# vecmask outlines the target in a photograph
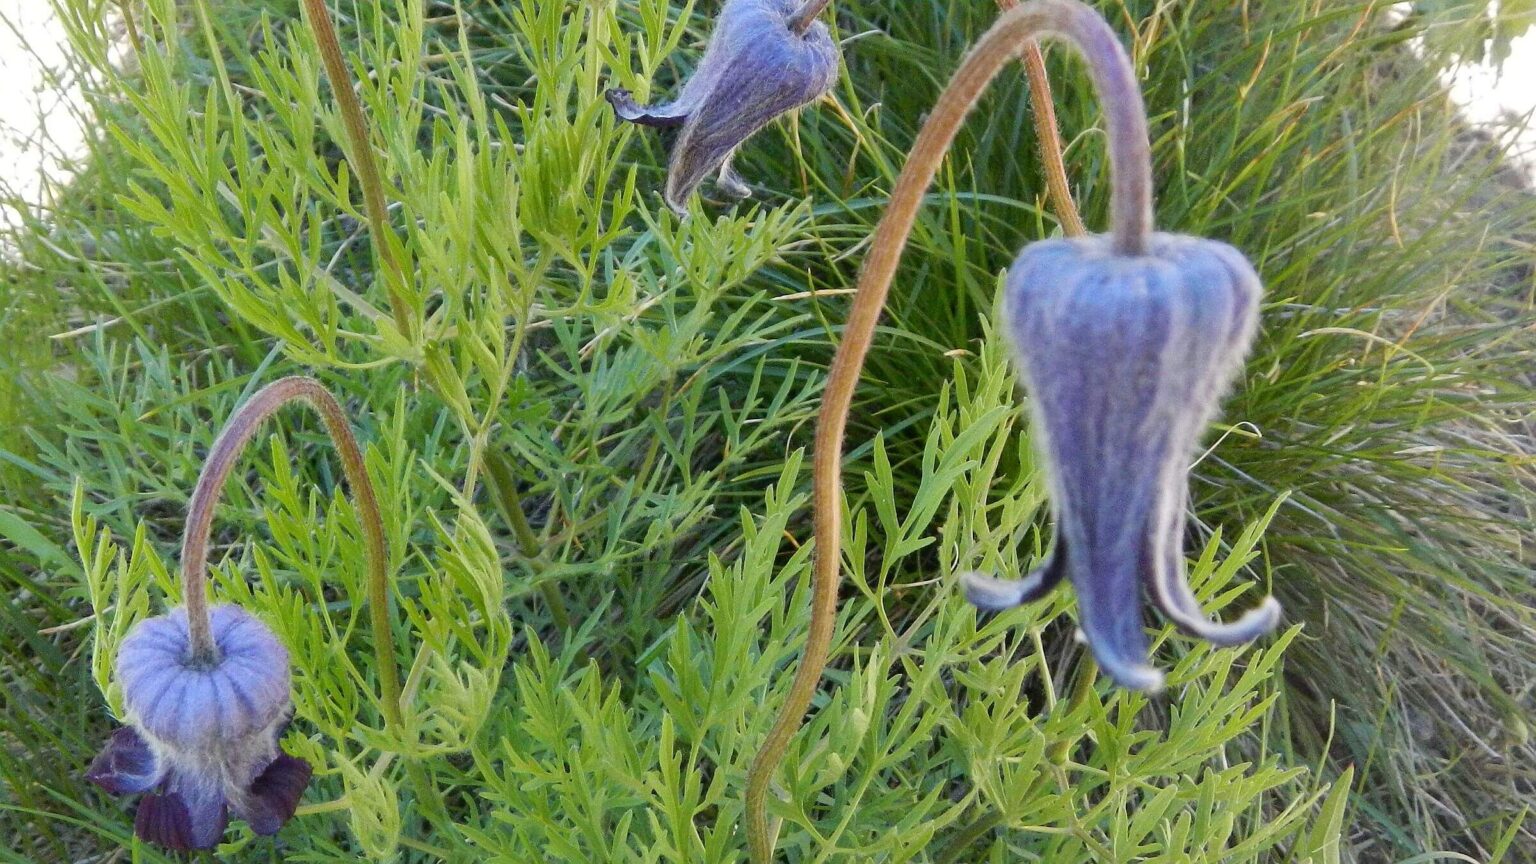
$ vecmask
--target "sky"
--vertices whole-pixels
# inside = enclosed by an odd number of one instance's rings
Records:
[[[59,88],[46,69],[62,67],[67,52],[61,34],[46,0],[0,0],[0,198],[13,194],[34,205],[44,200],[45,177],[64,175],[64,161],[80,154],[84,139],[78,115],[78,89]],[[0,226],[16,215],[4,204],[0,204]]]
[[[1464,67],[1448,78],[1452,95],[1461,105],[1466,116],[1476,123],[1497,123],[1503,114],[1524,118],[1536,110],[1536,30],[1532,30],[1514,42],[1511,55],[1499,70],[1486,65]],[[1529,175],[1536,179],[1536,119],[1531,119],[1513,148],[1524,164]]]

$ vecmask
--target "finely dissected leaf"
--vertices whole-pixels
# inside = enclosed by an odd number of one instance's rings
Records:
[[[213,592],[269,622],[293,656],[296,716],[283,745],[318,769],[297,818],[273,842],[231,832],[227,860],[740,862],[743,781],[808,627],[810,428],[868,235],[922,115],[995,3],[838,1],[823,19],[842,39],[845,69],[830,103],[763,130],[739,158],[767,195],[677,221],[660,200],[668,140],[613,122],[607,86],[652,99],[692,73],[719,5],[658,0],[330,3],[382,172],[410,327],[395,326],[334,99],[294,3],[61,0],[96,127],[78,181],[0,240],[0,473],[0,641],[8,659],[0,692],[0,834],[22,838],[8,860],[87,860],[129,843],[130,821],[78,778],[121,705],[110,661],[127,627],[179,598],[175,553],[188,492],[217,429],[241,399],[286,373],[319,374],[353,414],[387,521],[397,662],[407,692],[398,729],[382,724],[359,521],[315,422],[298,414],[262,431],[216,515]],[[1286,631],[1244,650],[1214,650],[1160,629],[1153,636],[1170,688],[1159,700],[1110,691],[1074,643],[1072,593],[980,620],[956,592],[958,572],[1027,573],[1054,541],[1016,377],[997,334],[999,274],[1024,242],[1053,234],[1018,76],[986,97],[921,210],[848,430],[843,593],[828,674],[770,796],[782,855],[797,862],[1401,860],[1428,853],[1507,861],[1536,841],[1522,811],[1533,779],[1528,684],[1536,658],[1527,539],[1531,535],[1529,239],[1536,205],[1441,104],[1432,67],[1404,53],[1406,42],[1455,51],[1514,32],[1528,4],[1440,3],[1394,25],[1377,2],[1097,3],[1133,47],[1152,116],[1161,225],[1230,241],[1254,259],[1268,285],[1261,344],[1193,470],[1189,578],[1207,612],[1230,617],[1270,587],[1286,602]],[[1049,52],[1074,192],[1090,225],[1102,222],[1107,190],[1098,115],[1078,63]],[[140,51],[116,33],[131,13]]]

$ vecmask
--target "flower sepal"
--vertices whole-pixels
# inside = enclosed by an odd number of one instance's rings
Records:
[[[1018,581],[970,573],[961,578],[967,598],[980,609],[997,610],[1038,599],[1065,578],[1077,589],[1080,626],[1101,668],[1121,686],[1150,692],[1162,688],[1163,674],[1150,665],[1141,613],[1143,592],[1181,631],[1219,646],[1239,645],[1272,631],[1280,619],[1280,605],[1271,597],[1230,624],[1209,620],[1186,581],[1183,544],[1189,470],[1202,435],[1241,365],[1256,330],[1261,284],[1247,259],[1227,244],[1193,237],[1154,233],[1144,255],[1125,255],[1105,236],[1045,240],[1026,246],[1008,273],[1005,298],[1011,339],[1029,393],[1034,432],[1046,465],[1057,537],[1044,565]]]
[[[216,657],[194,657],[185,609],[139,622],[124,640],[117,659],[117,677],[122,684],[128,725],[116,730],[86,771],[86,778],[114,795],[142,794],[135,817],[135,833],[143,840],[171,850],[211,849],[221,841],[231,816],[245,820],[257,834],[274,835],[292,816],[313,771],[307,762],[284,753],[278,743],[291,718],[288,653],[263,623],[236,606],[224,605],[209,610]]]
[[[716,174],[719,189],[734,197],[749,197],[751,189],[730,166],[737,148],[777,117],[810,104],[827,93],[837,81],[840,53],[825,24],[817,20],[797,30],[800,0],[726,0],[703,58],[675,101],[642,106],[623,87],[609,90],[606,96],[620,120],[653,127],[682,127],[671,154],[664,194],[667,204],[679,215],[686,216],[688,199],[710,173]]]

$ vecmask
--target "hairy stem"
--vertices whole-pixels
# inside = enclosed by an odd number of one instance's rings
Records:
[[[922,200],[962,122],[997,73],[1029,43],[1047,35],[1066,39],[1084,55],[1106,111],[1114,189],[1111,207],[1115,250],[1124,255],[1140,255],[1146,248],[1151,227],[1150,155],[1144,110],[1129,58],[1111,29],[1092,9],[1075,0],[1035,0],[1005,12],[970,52],[939,99],[918,136],[871,242],[841,341],[827,379],[815,437],[813,495],[815,551],[813,567],[811,621],[802,658],[782,708],[748,772],[746,799],[747,837],[753,862],[767,864],[771,859],[766,802],[770,781],[812,700],[828,656],[835,623],[841,559],[841,469],[843,441],[853,394],[894,274]]]
[[[797,35],[803,35],[829,3],[831,0],[807,0],[788,20],[788,25],[791,31]]]
[[[302,0],[304,13],[318,46],[324,68],[339,109],[347,139],[350,160],[363,192],[365,211],[372,245],[382,265],[388,299],[395,326],[406,339],[412,336],[411,320],[402,292],[407,280],[393,244],[396,240],[391,231],[384,189],[364,115],[353,86],[325,0]]]
[[[219,656],[211,634],[207,595],[207,546],[215,508],[227,479],[242,452],[264,420],[290,402],[301,401],[312,407],[321,417],[340,458],[362,529],[367,562],[370,617],[380,683],[382,709],[387,725],[400,724],[400,689],[389,610],[390,590],[388,552],[379,505],[358,444],[343,408],[323,385],[312,378],[286,377],[266,386],[237,408],[212,446],[189,503],[181,556],[181,561],[192,654],[195,662],[212,662]]]
[[[1061,224],[1066,236],[1084,236],[1087,231],[1073,198],[1065,164],[1062,142],[1053,103],[1052,90],[1046,68],[1043,53],[1037,41],[1031,39],[1022,49],[1022,59],[1029,85],[1029,97],[1038,138],[1043,171],[1052,208]],[[1017,6],[1019,0],[997,0],[997,5],[1004,12]]]

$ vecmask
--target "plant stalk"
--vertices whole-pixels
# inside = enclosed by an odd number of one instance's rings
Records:
[[[980,817],[957,833],[935,858],[936,864],[956,864],[979,839],[995,829],[1004,822],[1004,815],[999,811],[992,810]]]
[[[388,299],[395,326],[408,341],[412,338],[411,318],[402,292],[408,280],[393,245],[397,238],[392,234],[384,189],[364,115],[353,86],[325,0],[302,0],[303,9],[318,46],[325,71],[338,106],[348,143],[349,156],[363,192],[366,218],[373,247],[382,265]]]
[[[1151,184],[1150,153],[1144,109],[1129,57],[1106,22],[1090,8],[1075,0],[1035,0],[1004,12],[963,61],[922,128],[893,191],[886,211],[876,230],[862,270],[844,333],[828,375],[815,438],[813,494],[815,549],[813,566],[811,619],[804,652],[784,704],[748,772],[746,799],[747,838],[754,864],[769,864],[772,854],[766,808],[770,781],[812,700],[828,657],[835,624],[841,560],[841,467],[844,436],[853,394],[893,277],[922,200],[958,130],[990,82],[1029,42],[1047,36],[1066,39],[1084,55],[1106,113],[1114,187],[1111,205],[1113,244],[1119,254],[1140,255],[1146,250],[1151,229]]]
[[[1037,40],[1030,40],[1022,49],[1022,60],[1028,81],[1030,102],[1039,144],[1042,166],[1052,210],[1056,215],[1066,236],[1074,237],[1087,235],[1087,231],[1073,197],[1065,165],[1063,147],[1053,103],[1052,91],[1042,51]],[[997,5],[1004,12],[1017,6],[1019,0],[997,0]]]
[[[804,35],[811,25],[830,2],[830,0],[807,0],[788,20],[789,29],[796,35]]]
[[[193,662],[215,662],[219,652],[212,638],[207,599],[207,546],[215,509],[227,479],[242,452],[264,420],[290,402],[303,401],[320,415],[339,456],[363,533],[368,572],[368,602],[380,684],[382,709],[387,725],[396,726],[401,722],[400,689],[389,609],[390,583],[388,552],[380,509],[372,482],[367,473],[364,458],[342,406],[321,383],[311,378],[295,376],[281,379],[261,389],[235,411],[212,446],[190,500],[181,553],[185,604],[188,615],[190,642]]]
[[[136,54],[142,54],[144,46],[136,24],[135,16],[131,4],[132,0],[118,0],[118,7],[130,45]]]
[[[489,451],[485,460],[488,483],[497,506],[512,529],[520,551],[534,572],[542,570],[540,542],[528,521],[516,485],[516,479],[509,459],[501,452]],[[549,581],[541,581],[539,587],[556,627],[567,632],[571,627],[571,620],[558,585]]]

